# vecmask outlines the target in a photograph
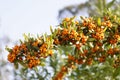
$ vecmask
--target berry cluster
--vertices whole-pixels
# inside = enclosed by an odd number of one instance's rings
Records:
[[[37,39],[29,38],[23,42],[22,41],[20,45],[17,45],[11,49],[9,49],[10,54],[9,52],[8,56],[8,60],[12,63],[17,63],[15,62],[21,63],[27,67],[32,68],[38,65],[40,65],[41,61],[40,63],[41,59],[48,57],[46,56],[51,56],[53,53],[52,46],[49,46],[51,45],[47,43],[51,41],[45,42],[42,37]],[[49,40],[48,37],[47,39]]]

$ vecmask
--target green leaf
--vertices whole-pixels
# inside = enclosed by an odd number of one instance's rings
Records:
[[[27,67],[23,61],[18,61],[23,67]]]
[[[84,20],[84,17],[82,16],[80,16],[80,19]]]
[[[94,38],[89,38],[88,41],[91,42],[96,41],[96,39]]]
[[[60,54],[62,54],[62,49],[58,48],[57,49]]]
[[[107,8],[111,8],[116,0],[113,0],[107,4]]]
[[[37,67],[32,68],[36,71],[34,72],[38,72],[39,71]]]
[[[108,43],[104,43],[104,47],[105,49],[109,49],[111,46],[112,45]]]
[[[108,27],[104,27],[106,28],[102,31],[105,32],[106,31]]]
[[[98,26],[101,26],[101,18],[98,18],[97,22]]]
[[[70,53],[71,53],[75,50],[75,46],[58,46],[58,48],[59,48],[65,52]]]
[[[42,62],[41,61],[40,66],[45,66],[45,64],[46,63]]]
[[[20,38],[19,42],[22,44],[23,44],[23,42]]]
[[[72,16],[74,17],[70,18],[71,21],[75,19],[76,17],[77,16]]]
[[[14,65],[15,69],[18,69],[18,64],[17,60],[15,60]]]
[[[26,42],[27,40],[28,42],[28,37],[24,32],[23,36]]]
[[[47,36],[46,32],[43,36],[44,41],[46,41]]]
[[[53,38],[55,38],[58,31],[59,30],[55,29],[53,34]]]
[[[102,0],[98,0],[98,1],[99,2],[95,3],[95,7],[97,7],[97,9],[101,11],[102,9],[102,5],[101,7],[102,3]]]
[[[117,67],[113,74],[113,78],[116,78],[120,73],[120,66],[118,69]]]
[[[8,52],[12,52],[12,49],[11,49],[7,47],[5,48]]]
[[[50,26],[50,30],[53,35],[53,31],[52,26]]]

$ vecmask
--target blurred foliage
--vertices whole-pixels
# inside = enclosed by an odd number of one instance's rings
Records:
[[[109,10],[113,12],[111,13],[119,16],[120,12],[120,1],[118,0],[87,0],[86,2],[81,4],[68,6],[64,8],[59,11],[59,16],[57,16],[61,19],[62,19],[64,15],[69,15],[70,14],[72,16],[83,16],[81,15],[86,16],[85,14],[87,14],[89,16],[102,16],[105,14],[103,13]],[[66,16],[64,17],[69,17],[67,16]]]
[[[12,66],[6,59],[7,52],[6,54],[5,52],[5,45],[8,45],[11,41],[8,36],[3,35],[5,36],[4,37],[0,37],[0,80],[6,80],[10,79],[8,80],[14,79],[13,76],[14,75],[13,71],[14,71]],[[4,76],[7,75],[7,77]]]

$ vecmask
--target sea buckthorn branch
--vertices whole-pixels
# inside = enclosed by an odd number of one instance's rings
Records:
[[[29,37],[25,35],[24,34],[25,38],[25,41],[20,43],[20,45],[17,45],[11,49],[7,48],[7,49],[9,52],[8,56],[8,60],[12,63],[19,63],[25,66],[25,67],[32,68],[36,66],[41,65],[41,61],[48,56],[51,56],[53,53],[52,47],[51,45],[53,41],[52,40],[49,35],[47,38],[45,35],[43,39],[43,36],[35,38],[29,36]]]
[[[61,26],[63,29],[62,29],[61,30],[59,29],[58,34],[57,34],[57,39],[55,39],[55,44],[57,45],[57,44],[60,44],[60,45],[71,45],[71,44],[76,46],[77,51],[76,50],[74,56],[72,57],[69,56],[70,60],[73,61],[73,62],[81,65],[81,64],[92,65],[92,64],[95,61],[99,62],[99,63],[105,62],[107,58],[111,57],[110,58],[114,58],[113,56],[118,55],[120,50],[119,50],[119,46],[116,47],[115,45],[119,42],[119,37],[120,35],[116,35],[116,33],[119,32],[117,31],[113,33],[112,29],[114,30],[116,28],[116,30],[118,29],[115,26],[113,26],[113,24],[109,20],[106,21],[106,19],[105,20],[103,19],[103,22],[102,21],[99,23],[99,25],[96,23],[96,20],[92,20],[92,18],[86,18],[83,20],[83,23],[81,24],[81,29],[79,28],[79,26],[76,26],[77,27],[77,29],[74,29],[75,32],[73,33],[76,34],[76,36],[73,35],[73,34],[71,34],[71,27],[69,27],[70,25],[69,25],[66,23],[66,25],[63,25],[61,24]],[[113,39],[115,39],[116,41],[115,43],[112,43],[109,41],[109,38],[111,35],[110,34],[113,34]],[[81,49],[83,49],[83,46],[85,46],[86,49],[84,49],[85,50],[80,52]],[[70,23],[70,22],[68,22],[69,20],[71,21],[70,19],[67,18],[65,19],[66,20],[66,22]],[[77,57],[75,56],[75,54],[79,52],[79,55],[77,55]],[[79,39],[78,40],[75,40],[76,37],[77,36]],[[91,44],[92,45],[92,47],[89,47],[89,45],[88,44]],[[109,47],[106,48],[106,45],[109,45]],[[73,35],[73,38],[70,37],[69,36]],[[66,25],[67,25],[67,29],[66,29]],[[75,30],[78,30],[78,31],[75,31]],[[84,32],[86,30],[86,33]],[[78,32],[81,32],[81,33],[78,33]],[[77,34],[80,34],[77,36]],[[115,35],[116,37],[114,38]],[[71,22],[72,24],[73,22]],[[87,21],[88,23],[86,23]],[[114,27],[112,28],[112,26]],[[81,31],[83,31],[82,33]],[[87,33],[89,33],[88,35]],[[91,41],[92,39],[93,41]],[[113,65],[115,67],[115,65]],[[112,47],[112,50],[111,47]],[[84,20],[86,20],[84,21]],[[65,24],[65,22],[64,23]],[[82,28],[82,27],[84,27]],[[60,33],[62,33],[60,34]],[[89,38],[88,37],[89,36]],[[108,38],[106,39],[106,38]],[[62,40],[64,40],[62,41]],[[84,22],[85,22],[85,23]],[[63,27],[64,27],[64,28]],[[112,29],[111,28],[112,28]],[[57,43],[56,42],[57,42]],[[114,48],[113,47],[114,47]]]
[[[54,30],[51,28],[51,33],[50,35],[46,35],[36,38],[32,38],[30,37],[19,45],[17,45],[11,49],[7,48],[7,49],[9,52],[8,56],[8,60],[12,63],[22,63],[29,68],[32,68],[42,63],[42,59],[44,59],[49,56],[55,56],[51,54],[55,53],[53,51],[53,50],[57,50],[58,47],[61,46],[67,47],[68,49],[69,50],[71,46],[74,47],[73,51],[71,52],[67,51],[64,49],[63,48],[64,52],[63,55],[67,56],[69,62],[65,63],[70,65],[72,63],[80,65],[91,65],[96,63],[97,62],[98,64],[106,61],[109,59],[113,59],[113,61],[111,65],[116,68],[119,68],[120,66],[119,64],[120,60],[119,61],[120,53],[120,18],[114,15],[108,15],[108,14],[103,17],[88,17],[90,18],[81,17],[81,21],[74,20],[74,16],[73,18],[65,18],[59,26]],[[66,66],[64,66],[65,68],[65,70],[61,69],[60,72],[60,74],[66,72],[68,70]],[[61,80],[62,78],[62,77],[60,79],[58,78],[55,80]],[[63,74],[59,76],[65,76]],[[57,74],[55,77],[56,78]],[[59,71],[58,74],[59,75]]]
[[[59,72],[53,77],[53,80],[62,80],[70,71],[71,69],[71,71],[75,69],[76,67],[76,65],[72,62],[71,61],[69,62],[65,65],[61,67]]]

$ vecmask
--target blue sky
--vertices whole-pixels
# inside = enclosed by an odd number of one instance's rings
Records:
[[[0,37],[4,35],[8,35],[12,40],[17,40],[21,38],[22,38],[22,34],[24,33],[41,34],[46,32],[50,33],[49,28],[50,25],[55,26],[58,24],[57,15],[58,17],[58,11],[66,6],[71,5],[82,3],[83,3],[87,0],[0,0]]]

